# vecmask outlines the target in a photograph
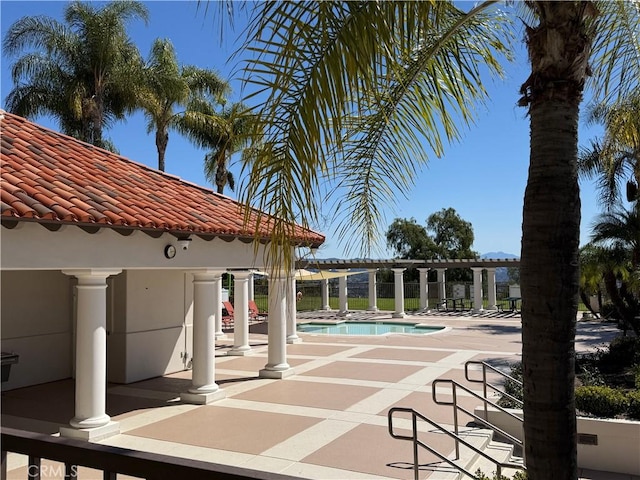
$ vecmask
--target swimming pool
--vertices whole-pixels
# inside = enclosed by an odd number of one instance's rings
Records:
[[[427,334],[435,333],[444,330],[445,327],[439,326],[428,326],[420,324],[416,324],[389,322],[382,321],[378,322],[347,322],[331,323],[314,322],[299,324],[296,329],[301,332],[318,334],[341,335],[380,335],[390,333]]]

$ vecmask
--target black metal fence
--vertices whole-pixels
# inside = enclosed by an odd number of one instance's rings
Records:
[[[27,470],[29,478],[49,477],[71,479],[80,478],[78,474],[80,466],[102,471],[102,479],[116,479],[118,474],[127,475],[145,479],[234,480],[293,480],[297,477],[225,465],[97,444],[68,438],[64,438],[2,427],[1,432],[1,479],[7,478],[7,454],[11,452],[28,456],[28,465]],[[50,464],[42,465],[41,458],[61,463],[59,468]],[[50,475],[52,468],[56,468],[56,475]]]
[[[297,311],[303,311],[318,310],[322,308],[321,281],[301,281],[296,284],[297,292],[301,292],[301,297],[297,302]],[[369,287],[368,282],[351,282],[347,281],[347,295],[349,310],[366,310],[369,306]],[[376,286],[377,307],[381,310],[395,310],[395,284],[391,282],[378,282]],[[406,312],[420,309],[420,290],[419,283],[404,283],[404,308]],[[450,282],[445,284],[445,297],[449,298],[459,296],[454,294],[454,289],[463,289],[463,298],[473,299],[473,283]],[[268,310],[267,299],[268,287],[266,283],[254,285],[255,300],[261,310]],[[332,309],[339,309],[339,290],[338,279],[329,279],[329,301]],[[435,307],[438,299],[438,282],[429,282],[428,286],[429,300],[429,306]],[[496,300],[499,302],[509,297],[509,283],[496,283]],[[487,296],[487,287],[486,282],[483,286],[483,296],[486,302]]]

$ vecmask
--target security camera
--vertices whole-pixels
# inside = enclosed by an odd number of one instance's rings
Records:
[[[180,246],[182,250],[186,250],[189,248],[190,242],[193,240],[190,238],[181,238],[177,240],[178,245]]]

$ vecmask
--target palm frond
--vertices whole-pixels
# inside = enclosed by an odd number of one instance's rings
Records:
[[[467,123],[472,117],[469,100],[483,98],[484,92],[479,87],[478,61],[487,64],[491,73],[501,71],[494,55],[507,53],[500,28],[491,29],[480,20],[481,12],[494,2],[487,2],[468,14],[457,10],[451,2],[294,2],[259,4],[260,11],[250,26],[250,43],[246,47],[256,55],[245,68],[245,81],[267,99],[256,108],[263,124],[262,148],[250,164],[244,164],[249,173],[242,199],[283,220],[283,224],[296,221],[305,226],[317,224],[322,212],[317,202],[325,179],[339,179],[336,192],[346,194],[344,201],[336,201],[349,211],[342,223],[342,232],[357,231],[359,244],[368,249],[379,230],[376,222],[382,207],[394,199],[397,190],[406,192],[426,154],[421,141],[425,139],[436,154],[442,154],[443,138],[452,139],[458,136],[456,117]],[[271,258],[277,264],[289,264],[291,257],[279,257],[278,247],[287,243],[286,229],[275,229],[272,238]],[[457,107],[456,116],[447,113],[451,104]],[[497,25],[501,25],[500,17],[494,17]]]
[[[602,0],[595,3],[600,14],[597,18],[599,32],[592,47],[592,71],[591,84],[596,100],[601,100],[607,103],[612,103],[619,99],[628,97],[638,90],[640,79],[640,0]]]

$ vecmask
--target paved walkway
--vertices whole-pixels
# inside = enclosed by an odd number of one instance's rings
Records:
[[[450,408],[435,405],[431,396],[431,382],[438,378],[463,379],[466,360],[485,360],[504,368],[520,357],[520,317],[510,314],[488,317],[420,314],[406,319],[446,327],[445,331],[429,335],[390,334],[378,336],[333,336],[300,333],[303,342],[287,346],[288,359],[296,374],[283,380],[260,379],[257,372],[267,363],[266,324],[252,325],[250,339],[254,355],[243,357],[225,356],[233,344],[231,335],[217,343],[216,380],[226,393],[227,399],[205,406],[181,404],[178,394],[189,389],[191,372],[187,371],[126,385],[109,385],[106,412],[120,423],[122,433],[100,443],[298,476],[309,479],[412,479],[412,452],[410,443],[392,439],[387,432],[387,411],[394,406],[412,407],[445,424],[452,423]],[[73,416],[73,381],[67,380],[2,393],[2,425],[53,434]],[[583,350],[604,344],[616,334],[614,327],[593,323],[579,322],[577,349]],[[13,454],[9,458],[9,478],[26,478],[26,459]],[[631,476],[583,471],[580,478],[596,480],[629,480]],[[453,451],[453,443],[433,433],[425,433],[425,439],[443,451]],[[436,459],[425,452],[420,458],[425,478],[429,476]],[[390,313],[353,315],[360,319],[390,319]],[[97,473],[80,469],[80,479],[101,478]],[[332,316],[326,313],[299,314],[299,319]],[[471,410],[477,402],[463,396],[460,401]],[[443,389],[438,396],[446,400],[452,397]]]

